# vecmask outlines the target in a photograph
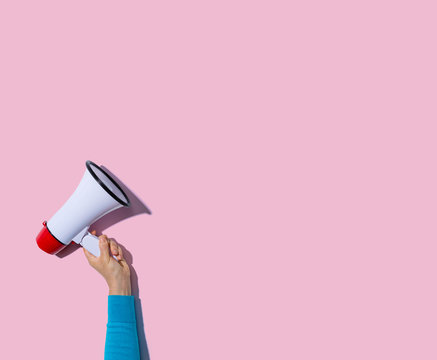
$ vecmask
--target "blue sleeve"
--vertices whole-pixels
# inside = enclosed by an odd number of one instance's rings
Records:
[[[104,359],[107,360],[139,360],[140,358],[138,337],[137,332],[135,311],[134,296],[108,295],[108,318]]]

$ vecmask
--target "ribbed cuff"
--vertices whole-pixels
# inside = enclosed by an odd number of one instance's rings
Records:
[[[108,323],[113,322],[135,323],[136,321],[134,300],[134,296],[112,295],[108,295]]]

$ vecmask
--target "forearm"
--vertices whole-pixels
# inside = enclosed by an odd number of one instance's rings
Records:
[[[108,319],[105,348],[105,360],[140,360],[139,346],[136,323],[134,296],[108,295]]]

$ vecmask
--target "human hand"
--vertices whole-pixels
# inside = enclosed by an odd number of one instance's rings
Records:
[[[130,268],[123,256],[122,249],[114,239],[108,239],[106,235],[100,235],[99,240],[100,256],[96,257],[84,248],[83,249],[85,255],[90,265],[102,275],[108,284],[109,290],[109,295],[131,295]],[[91,233],[95,236],[95,230]],[[114,259],[115,256],[118,260]]]

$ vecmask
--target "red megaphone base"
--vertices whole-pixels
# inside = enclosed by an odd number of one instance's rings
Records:
[[[59,241],[52,235],[47,227],[47,223],[48,222],[44,221],[42,230],[39,233],[36,239],[37,244],[41,250],[45,251],[47,253],[51,254],[55,254],[67,246]]]

